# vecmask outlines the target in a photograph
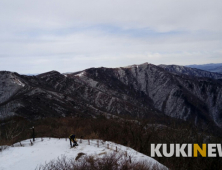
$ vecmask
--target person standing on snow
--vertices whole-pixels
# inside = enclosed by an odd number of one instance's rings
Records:
[[[69,137],[70,141],[70,145],[71,147],[77,146],[78,146],[77,142],[76,141],[75,135],[71,134]],[[72,146],[72,142],[73,142],[73,146]]]

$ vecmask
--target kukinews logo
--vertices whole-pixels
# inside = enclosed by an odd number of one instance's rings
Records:
[[[170,157],[174,156],[179,157],[198,157],[198,153],[203,157],[218,157],[216,156],[222,157],[222,149],[221,144],[202,144],[202,146],[198,144],[151,144],[151,157]]]

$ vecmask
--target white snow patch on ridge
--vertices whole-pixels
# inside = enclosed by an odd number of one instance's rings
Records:
[[[81,72],[73,76],[80,76],[78,77],[84,76],[84,72],[85,74],[84,70],[83,72]]]
[[[165,168],[166,167],[155,160],[128,147],[123,146],[112,142],[105,142],[99,141],[99,148],[97,145],[97,140],[90,140],[90,145],[88,144],[88,140],[82,140],[82,143],[77,142],[80,144],[75,148],[70,148],[70,144],[68,139],[63,138],[59,139],[55,138],[43,138],[42,142],[40,138],[37,138],[32,147],[30,144],[30,139],[20,142],[24,146],[22,147],[18,143],[13,146],[15,147],[10,147],[7,149],[0,152],[0,170],[10,170],[14,169],[21,170],[26,170],[35,169],[38,165],[43,164],[59,157],[63,155],[69,158],[73,158],[75,159],[78,153],[82,152],[88,155],[93,155],[99,157],[104,156],[104,152],[108,153],[112,153],[117,148],[119,152],[128,152],[126,153],[132,157],[132,161],[139,162],[137,161],[145,162],[151,165],[157,164],[161,167]],[[109,144],[109,149],[107,149],[107,144]]]
[[[15,78],[14,79],[13,83],[15,83],[23,87],[26,85],[22,83],[19,79]]]

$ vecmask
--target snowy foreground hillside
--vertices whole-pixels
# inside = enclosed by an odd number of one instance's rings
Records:
[[[52,160],[54,160],[64,155],[68,158],[73,158],[74,160],[79,153],[84,153],[87,155],[92,155],[95,157],[102,157],[106,154],[109,154],[116,151],[116,147],[118,152],[119,153],[123,153],[124,157],[125,156],[131,157],[132,162],[144,162],[151,166],[156,164],[162,169],[166,168],[161,164],[155,160],[128,147],[123,146],[112,142],[106,142],[100,141],[98,146],[98,140],[90,140],[90,146],[88,140],[82,140],[82,144],[78,140],[79,146],[74,148],[70,148],[69,140],[64,138],[60,139],[54,138],[37,138],[33,145],[31,147],[30,139],[21,142],[22,146],[18,143],[13,146],[15,147],[9,147],[1,152],[0,153],[0,170],[10,170],[14,169],[19,170],[33,170],[39,165],[45,164]]]

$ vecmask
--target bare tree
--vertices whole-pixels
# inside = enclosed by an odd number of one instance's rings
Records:
[[[5,136],[6,134],[6,139],[8,140],[12,140],[17,137],[23,132],[24,128],[24,126],[13,121],[11,121],[6,127]]]

